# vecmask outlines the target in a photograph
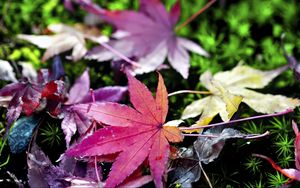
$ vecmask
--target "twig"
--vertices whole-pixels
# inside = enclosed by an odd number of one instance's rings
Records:
[[[177,32],[188,24],[192,21],[198,16],[211,6],[212,4],[216,2],[216,0],[211,0],[211,1],[206,4],[206,5],[193,15],[181,24],[175,29],[175,32]]]
[[[204,170],[202,166],[201,160],[200,162],[199,160],[199,165],[202,172],[203,172],[204,176],[207,181],[208,184],[210,188],[214,188],[213,187],[208,176]]]
[[[242,136],[239,138],[248,139],[255,139],[260,138],[266,136],[267,136],[271,133],[268,131],[264,132],[266,133],[260,134],[254,134]],[[184,136],[200,137],[213,138],[217,138],[221,136],[219,135],[210,135],[206,134],[208,135],[202,134],[181,134]]]
[[[94,161],[95,171],[98,183],[99,182],[101,182],[101,181],[98,170],[97,160],[97,156],[95,156]]]
[[[168,94],[168,97],[180,94],[188,93],[195,94],[211,94],[211,92],[207,91],[201,91],[187,90],[178,90],[180,91],[173,92]]]
[[[91,36],[86,36],[86,38],[87,38],[98,43],[103,47],[109,51],[110,51],[117,56],[128,63],[136,67],[141,67],[141,65],[134,61],[130,59],[126,56],[117,50],[115,49],[111,46],[99,39],[99,38]]]
[[[183,127],[179,127],[180,130],[189,130],[200,129],[214,127],[224,125],[235,123],[247,121],[258,119],[270,117],[280,116],[283,115],[293,112],[293,110],[292,109],[288,109],[288,110],[281,112],[273,114],[262,115],[256,116],[240,119],[230,121],[226,122],[222,122],[208,125],[202,126]]]

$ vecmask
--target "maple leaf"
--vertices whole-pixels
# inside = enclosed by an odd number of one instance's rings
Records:
[[[230,128],[224,128],[217,127],[206,130],[201,134],[203,135],[207,135],[214,136],[216,137],[200,137],[195,141],[193,145],[199,161],[204,163],[207,164],[213,161],[218,157],[222,150],[225,144],[225,141],[229,139],[248,138],[246,137],[251,138],[252,135],[248,135],[244,134],[237,130]]]
[[[63,104],[62,110],[63,118],[61,126],[64,133],[67,146],[68,148],[71,138],[75,133],[78,129],[79,134],[81,135],[85,133],[91,125],[91,120],[87,117],[81,112],[76,110],[76,104],[80,104],[89,103],[93,102],[92,95],[90,92],[90,77],[87,68],[82,75],[76,80],[74,84],[71,88],[69,92],[68,100]],[[95,101],[104,101],[117,102],[123,99],[127,91],[127,87],[117,86],[109,86],[105,87],[96,89],[93,93]]]
[[[180,142],[183,138],[179,129],[174,126],[165,126],[164,124],[168,110],[168,104],[167,91],[160,73],[155,99],[145,85],[140,82],[128,73],[127,74],[129,84],[128,84],[131,103],[133,104],[134,108],[127,106],[109,102],[103,103],[95,103],[82,105],[78,105],[77,109],[85,113],[97,121],[105,124],[110,125],[97,131],[91,136],[83,140],[82,142],[66,151],[66,154],[70,156],[106,156],[104,155],[119,153],[113,165],[105,186],[108,187],[115,187],[121,183],[131,174],[147,159],[149,163],[151,174],[157,187],[163,187],[163,178],[170,151],[169,142]]]
[[[31,81],[25,78],[16,83],[11,83],[0,89],[0,98],[8,98],[10,99],[9,103],[7,107],[8,111],[7,112],[7,120],[10,125],[19,117],[22,112],[26,114],[26,116],[30,116],[35,112],[39,111],[45,108],[47,101],[42,99],[54,99],[59,101],[63,100],[64,94],[64,82],[60,80],[54,80],[49,70],[45,69],[41,69],[38,74],[37,78]]]
[[[117,28],[117,32],[113,36],[116,40],[107,43],[115,49],[128,57],[133,57],[138,59],[139,67],[135,67],[134,72],[139,74],[149,72],[156,69],[168,58],[169,62],[173,68],[181,74],[185,78],[187,78],[190,65],[189,62],[190,58],[188,52],[188,50],[204,56],[209,56],[208,53],[195,43],[187,39],[176,36],[174,29],[179,18],[180,14],[180,2],[176,1],[169,14],[163,4],[158,0],[140,0],[140,8],[139,12],[129,10],[121,11],[113,11],[105,10],[101,8],[89,1],[78,0],[77,2],[82,5],[83,8],[90,12],[98,15],[103,19]],[[108,51],[101,46],[94,48],[88,52],[87,57],[89,59],[96,59],[99,61],[106,61],[111,59],[118,60],[120,59],[112,52]]]
[[[23,35],[25,34],[18,35],[18,38],[26,40],[36,45],[41,48],[46,49],[46,51],[42,57],[42,61],[46,61],[53,56],[69,50],[73,49],[72,54],[69,58],[74,61],[78,61],[80,59],[86,54],[87,50],[85,46],[85,39],[89,38],[90,39],[105,42],[108,40],[107,37],[102,36],[100,37],[98,36],[99,34],[98,30],[89,28],[83,25],[78,24],[73,27],[68,26],[63,24],[51,24],[46,28],[56,34],[54,35]]]
[[[80,188],[78,187],[87,188],[98,188],[103,187],[102,177],[97,178],[94,162],[89,162],[91,161],[85,163],[81,162],[80,163],[71,158],[65,157],[60,161],[59,166],[54,166],[49,159],[41,149],[34,142],[30,152],[28,155],[27,159],[28,169],[28,184],[32,187],[61,187]],[[122,183],[119,187],[137,187],[137,185],[143,185],[149,183],[152,179],[152,177],[148,175],[143,176],[140,172],[135,172],[126,181]],[[101,173],[101,168],[102,167],[98,166],[98,173]]]
[[[201,114],[201,116],[197,124],[200,125],[207,125],[218,113],[223,121],[229,121],[233,115],[237,110],[240,103],[243,102],[256,111],[260,113],[265,113],[270,114],[283,111],[290,108],[294,108],[300,105],[300,100],[286,97],[281,95],[262,94],[249,89],[259,89],[264,87],[287,68],[286,66],[270,71],[261,71],[245,65],[239,65],[230,71],[220,72],[212,76],[212,74],[208,71],[201,75],[200,80],[203,85],[212,93],[211,95],[195,101],[185,108],[182,114],[182,119],[185,119],[197,116]]]
[[[69,158],[64,158],[60,162],[59,166],[54,166],[49,159],[42,150],[38,147],[36,143],[33,143],[30,153],[28,153],[27,161],[28,167],[28,182],[31,187],[70,187],[66,185],[73,184],[80,185],[86,187],[100,187],[101,182],[97,183],[95,176],[95,172],[94,165],[89,162],[85,165],[81,165]]]
[[[170,187],[180,183],[181,187],[192,188],[192,182],[196,182],[200,179],[201,173],[200,163],[196,153],[193,147],[186,148],[184,147],[180,147],[176,154],[176,159],[172,161],[172,167],[170,173],[170,178],[171,185]]]

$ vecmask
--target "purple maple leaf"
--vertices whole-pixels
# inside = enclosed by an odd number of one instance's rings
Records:
[[[138,74],[149,72],[158,68],[165,60],[167,58],[172,67],[180,73],[185,78],[187,78],[190,65],[189,63],[190,57],[187,51],[191,51],[204,56],[209,56],[208,53],[195,43],[187,39],[176,36],[174,29],[179,18],[180,14],[180,4],[178,0],[168,13],[167,11],[162,3],[158,0],[140,0],[140,8],[139,12],[129,10],[121,11],[113,11],[105,10],[94,4],[89,0],[76,0],[85,10],[98,15],[104,20],[116,27],[118,31],[112,36],[117,40],[113,40],[107,43],[116,50],[129,57],[137,58],[140,66],[134,68],[134,72]],[[121,59],[112,52],[107,50],[101,46],[99,46],[92,49],[86,56],[89,59],[95,59],[99,61],[106,61],[111,59],[116,60]]]
[[[127,91],[127,87],[117,86],[110,86],[97,89],[91,95],[90,90],[90,78],[88,72],[88,68],[75,82],[71,88],[69,92],[68,100],[64,104],[62,108],[62,113],[64,117],[61,126],[64,133],[67,146],[69,145],[71,138],[75,133],[78,129],[80,135],[84,134],[88,130],[91,125],[91,119],[85,116],[83,113],[76,110],[76,104],[82,104],[89,103],[93,102],[93,94],[94,96],[94,100],[98,102],[105,101],[113,102],[117,102],[123,99]]]
[[[0,97],[12,97],[8,105],[7,118],[8,123],[11,124],[19,117],[22,112],[29,116],[38,111],[43,110],[46,105],[46,101],[42,100],[43,98],[47,99],[56,97],[61,98],[63,90],[63,82],[59,80],[54,80],[49,82],[45,84],[37,83],[32,83],[25,79],[17,83],[13,83],[6,86],[0,90]]]
[[[24,78],[18,82],[7,85],[0,90],[0,98],[4,97],[12,99],[8,102],[7,109],[7,119],[9,126],[20,116],[22,112],[27,116],[31,115],[35,112],[37,112],[45,108],[47,104],[47,100],[63,101],[65,93],[64,83],[62,80],[58,80],[58,77],[60,77],[65,73],[61,71],[62,65],[58,64],[62,62],[54,61],[52,70],[44,69],[39,70],[37,77],[31,80]]]

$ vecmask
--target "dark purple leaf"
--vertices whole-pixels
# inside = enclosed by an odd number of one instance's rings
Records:
[[[44,85],[41,93],[43,98],[51,99],[57,101],[64,101],[66,92],[65,83],[63,81],[59,80],[53,80]]]
[[[64,76],[65,76],[65,72],[63,67],[61,59],[59,55],[56,55],[55,57],[54,55],[52,67],[53,76],[54,80],[57,80]]]
[[[296,58],[285,53],[285,56],[288,63],[288,65],[293,71],[294,76],[297,81],[300,82],[300,65],[296,59]]]
[[[281,39],[281,46],[283,50],[283,52],[288,64],[288,66],[293,72],[295,78],[299,83],[300,81],[300,65],[297,60],[294,56],[288,54],[284,46],[284,40],[285,36],[284,33],[281,37],[282,41]]]
[[[49,159],[43,152],[35,143],[32,148],[30,154],[29,152],[27,161],[28,165],[28,175],[29,183],[30,187],[39,187],[42,185],[46,187],[48,187],[63,188],[67,186],[63,180],[62,182],[63,179],[68,177],[72,177],[72,174],[64,170],[59,167],[54,166]],[[40,185],[36,183],[41,183]]]
[[[1,89],[0,90],[0,96],[13,96],[15,92],[16,92],[23,89],[25,86],[26,85],[22,82],[18,82],[20,83],[12,83],[7,85]]]
[[[41,95],[41,91],[40,88],[35,85],[28,83],[22,83],[22,87],[20,84],[19,86],[19,90],[17,90],[13,91],[16,93],[10,93],[13,97],[9,104],[8,108],[7,117],[8,123],[11,124],[20,116],[21,112],[23,112],[28,116],[29,116],[35,111],[36,111],[40,104]]]
[[[86,116],[81,112],[76,110],[76,104],[90,103],[94,101],[92,95],[95,97],[95,101],[100,102],[98,101],[118,102],[124,98],[127,91],[127,87],[115,86],[110,86],[102,88],[96,89],[93,94],[89,92],[90,90],[90,78],[87,69],[76,81],[74,85],[70,90],[69,99],[65,104],[64,102],[63,113],[64,118],[61,125],[61,126],[64,133],[67,146],[68,148],[71,139],[78,129],[79,135],[85,134],[91,125],[91,119]]]
[[[59,80],[55,80],[51,81],[51,77],[48,70],[41,70],[38,77],[38,83],[34,83],[30,82],[26,79],[17,83],[10,84],[1,89],[0,90],[0,97],[12,97],[8,105],[7,119],[9,124],[11,124],[19,117],[22,112],[29,116],[35,112],[42,110],[46,105],[46,99],[52,99],[58,101],[63,101],[65,96],[65,89],[64,82]]]
[[[94,163],[89,162],[87,163],[82,162],[78,162],[71,158],[64,156],[59,166],[54,166],[49,159],[38,146],[34,144],[31,151],[28,155],[27,164],[28,162],[28,175],[29,183],[30,187],[44,187],[63,188],[71,186],[78,187],[78,186],[89,187],[99,187],[100,184],[104,184],[101,182],[97,182],[97,179],[95,179],[95,172]],[[99,165],[99,172],[101,176],[101,168]]]
[[[202,133],[205,135],[213,135],[217,136],[217,138],[205,137],[198,137],[197,141],[194,142],[194,147],[200,162],[207,164],[211,162],[217,158],[222,150],[226,140],[228,139],[235,138],[244,138],[246,135],[234,129],[230,128],[221,129],[217,128],[212,128]]]
[[[182,188],[183,187],[192,187],[192,183],[197,181],[200,179],[201,173],[201,169],[199,164],[199,160],[196,153],[193,148],[183,148],[185,147],[181,148],[180,149],[178,153],[178,158],[173,161],[171,166],[172,170],[169,175],[169,177],[171,185],[173,185],[180,184]]]
[[[59,167],[70,173],[74,176],[82,178],[86,178],[90,179],[94,181],[97,181],[96,173],[95,169],[95,165],[94,160],[91,160],[86,162],[82,162],[77,160],[72,157],[68,157],[64,155],[63,155],[62,159],[59,165]],[[102,169],[100,165],[98,163],[97,167],[100,180],[102,180]]]

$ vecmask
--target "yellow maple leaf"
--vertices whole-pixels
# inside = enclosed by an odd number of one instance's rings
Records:
[[[214,76],[208,71],[201,75],[200,80],[203,85],[213,94],[211,95],[195,101],[186,107],[183,112],[181,118],[184,119],[195,117],[201,115],[196,124],[199,125],[207,125],[218,113],[223,121],[229,121],[238,108],[242,101],[257,112],[269,114],[283,111],[288,109],[292,109],[300,105],[300,100],[286,97],[281,95],[262,94],[249,89],[257,89],[265,87],[269,83],[277,76],[283,72],[287,68],[286,66],[270,71],[263,71],[255,69],[245,65],[237,65],[233,70],[216,73]]]

